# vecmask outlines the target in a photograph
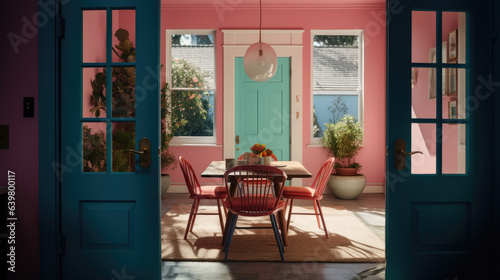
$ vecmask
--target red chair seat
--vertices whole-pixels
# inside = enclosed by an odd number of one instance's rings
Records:
[[[215,186],[208,185],[210,186],[202,186],[200,189],[200,194],[194,196],[196,197],[210,199],[210,198],[215,199],[222,199],[226,197],[227,195],[227,191],[225,187],[223,186]]]
[[[285,198],[290,196],[299,197],[313,197],[315,193],[315,189],[314,189],[310,187],[303,187],[289,186],[285,186],[283,192],[283,197],[285,197]]]
[[[322,194],[328,181],[332,171],[334,164],[334,158],[329,158],[322,166],[319,171],[311,187],[300,187],[288,186],[284,187],[283,192],[283,197],[287,199],[287,204],[289,200],[290,202],[289,211],[287,224],[287,228],[289,228],[292,212],[293,203],[294,199],[310,200],[314,201],[313,202],[315,213],[312,215],[316,215],[318,225],[321,229],[320,218],[321,218],[323,225],[325,233],[326,238],[328,238],[328,233],[324,219],[323,214],[321,207],[320,201],[323,196]],[[310,215],[310,213],[294,213],[297,214]]]

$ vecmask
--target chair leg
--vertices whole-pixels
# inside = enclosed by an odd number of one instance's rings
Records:
[[[226,207],[224,206],[222,198],[221,200],[225,216],[226,220],[228,217],[228,212]]]
[[[280,234],[279,233],[277,225],[276,218],[274,214],[272,214],[271,213],[270,218],[275,236],[279,250],[282,261],[284,261],[284,249]]]
[[[230,228],[228,232],[228,237],[227,235],[226,241],[224,246],[225,256],[225,262],[227,262],[228,255],[230,246],[234,232],[236,224],[238,217],[238,215],[234,214],[233,214],[231,218]]]
[[[321,229],[320,219],[317,207],[316,200],[313,200],[313,203],[315,212],[316,220],[317,218],[318,227]]]
[[[218,198],[217,200],[217,204],[218,214],[220,222],[222,233],[224,233],[224,227],[222,215],[220,207],[220,203]]]
[[[196,206],[195,210],[193,214],[191,226],[190,231],[191,233],[193,230],[193,229],[195,221],[199,207],[201,199],[200,201],[200,199],[196,199]]]
[[[323,214],[319,200],[316,200],[317,205],[320,213],[321,219],[323,223],[324,230],[325,232],[326,238],[328,238],[328,233],[326,225]]]
[[[188,222],[185,233],[184,238],[185,239],[187,239],[188,232],[190,231],[191,227],[191,223],[193,223],[193,215],[196,208],[196,203],[197,199],[194,199],[193,202],[190,213],[188,220]]]
[[[290,207],[288,211],[289,211],[289,212],[287,223],[287,227],[286,227],[289,231],[290,226],[289,228],[291,218],[293,203],[293,199],[289,199],[290,201]]]

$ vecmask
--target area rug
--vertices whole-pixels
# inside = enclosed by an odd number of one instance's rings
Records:
[[[351,212],[342,207],[322,207],[330,237],[327,240],[323,230],[319,229],[315,216],[303,215],[292,215],[289,232],[289,245],[285,247],[285,261],[290,262],[385,262],[384,242],[371,231]],[[183,240],[191,205],[175,205],[162,217],[161,226],[162,250],[162,260],[207,261],[219,261],[224,259],[224,252],[222,252],[222,236],[218,215],[198,215],[192,233],[188,233],[188,240]],[[228,259],[234,261],[280,261],[280,255],[272,229],[236,229],[231,245]],[[269,217],[239,217],[237,226],[270,226]],[[314,212],[313,207],[306,207],[294,206],[294,212]],[[200,206],[199,212],[216,212],[216,206]]]

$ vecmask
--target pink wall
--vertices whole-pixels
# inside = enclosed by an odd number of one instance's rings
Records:
[[[365,29],[365,47],[364,100],[365,108],[364,112],[365,144],[356,159],[363,165],[363,172],[367,177],[367,183],[381,185],[385,184],[385,68],[386,60],[385,11],[381,9],[344,9],[340,10],[324,9],[313,9],[301,10],[297,9],[281,10],[275,9],[264,11],[262,24],[265,29],[304,29],[303,41],[304,45],[303,56],[303,163],[314,175],[328,156],[322,147],[307,147],[310,143],[310,70],[310,48],[310,29]],[[162,62],[165,63],[165,29],[216,29],[216,53],[218,98],[216,98],[217,144],[222,145],[222,105],[223,71],[222,34],[221,29],[253,29],[258,27],[258,11],[254,9],[239,10],[235,9],[218,10],[212,9],[203,10],[193,9],[186,10],[178,9],[162,10],[161,48]],[[210,160],[223,160],[223,149],[219,147],[192,147],[188,148],[172,147],[172,151],[177,155],[182,155],[191,160],[196,171],[201,173]],[[171,171],[172,183],[184,183],[180,169]],[[312,180],[305,180],[303,184],[311,184]]]
[[[2,63],[2,73],[0,77],[0,124],[9,125],[10,135],[10,148],[6,150],[0,150],[0,186],[7,186],[7,170],[16,172],[16,192],[15,196],[17,221],[16,226],[16,272],[7,274],[13,279],[38,279],[39,263],[39,241],[38,236],[39,230],[38,207],[38,108],[38,31],[32,20],[33,16],[37,11],[37,1],[7,1],[3,3],[1,15],[4,24],[0,25],[1,46],[0,59]],[[23,118],[23,97],[35,97],[35,118]],[[18,35],[16,42],[13,46],[7,37],[8,33]]]

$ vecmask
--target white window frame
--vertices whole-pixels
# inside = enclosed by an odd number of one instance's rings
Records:
[[[217,85],[216,48],[216,30],[212,29],[177,29],[175,30],[166,30],[166,81],[169,85],[171,91],[172,89],[171,73],[172,67],[171,63],[172,57],[172,52],[171,50],[172,46],[171,39],[172,35],[177,34],[206,35],[212,35],[214,39],[214,87],[216,88],[204,89],[202,91],[214,91],[214,117],[213,124],[214,122],[213,136],[174,136],[170,143],[170,146],[189,146],[193,145],[208,146],[212,146],[216,145],[216,137],[217,133],[216,122],[216,116],[217,88],[216,83]],[[186,90],[197,90],[190,88]]]
[[[363,129],[364,125],[364,34],[363,30],[311,30],[310,44],[311,48],[310,59],[311,64],[310,77],[310,139],[310,143],[309,147],[323,146],[323,137],[313,137],[313,121],[314,92],[313,88],[314,46],[314,36],[319,35],[345,35],[358,36],[359,40],[359,44],[358,48],[359,54],[359,65],[358,69],[359,81],[357,93],[353,90],[351,94],[358,94],[358,121]],[[339,93],[339,95],[351,95],[345,92],[343,93]]]

